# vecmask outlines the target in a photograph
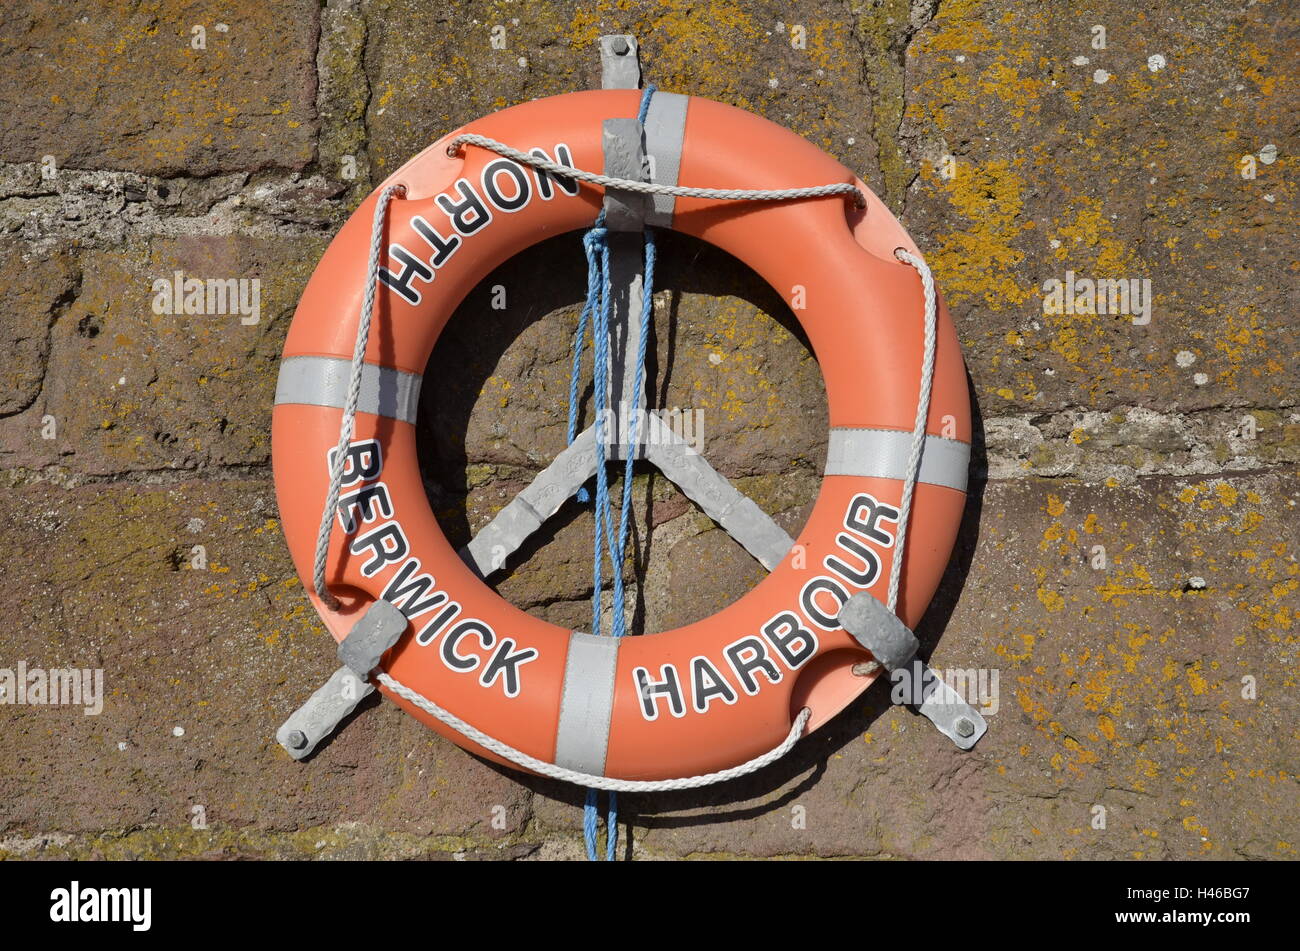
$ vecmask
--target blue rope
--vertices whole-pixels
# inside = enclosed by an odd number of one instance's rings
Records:
[[[611,562],[613,586],[613,638],[626,635],[625,596],[621,558],[626,549],[631,508],[634,453],[628,452],[625,459],[619,521],[615,532],[610,504],[606,452],[605,423],[620,417],[609,413],[609,327],[612,305],[608,232],[603,209],[583,238],[588,265],[587,295],[575,333],[568,408],[568,443],[572,443],[577,433],[580,366],[585,337],[590,323],[593,342],[593,405],[595,413],[596,483],[592,612],[592,634],[600,635],[602,576],[606,554]],[[654,268],[657,254],[653,232],[644,231],[644,263],[640,332],[631,415],[628,425],[628,448],[636,444],[650,321],[653,311]],[[599,815],[596,789],[588,789],[584,809],[584,836],[588,860],[598,860],[597,844]],[[614,861],[617,844],[617,794],[610,792],[606,816],[606,861]],[[648,85],[643,91],[637,119],[644,125],[656,86]],[[587,502],[590,497],[584,486],[575,495],[580,504]]]
[[[588,264],[588,295],[579,318],[574,340],[569,399],[567,430],[567,442],[571,444],[577,433],[580,373],[581,358],[589,319],[597,304],[596,290],[599,286],[600,262],[596,252],[606,233],[604,227],[605,213],[603,209],[595,220],[593,228],[584,236],[583,242]],[[578,501],[584,503],[590,499],[586,487],[581,487],[577,494]]]

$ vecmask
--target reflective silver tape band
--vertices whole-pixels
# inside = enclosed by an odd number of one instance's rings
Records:
[[[617,638],[572,632],[566,662],[556,740],[555,764],[573,770],[596,775],[604,775],[613,703],[619,642]]]
[[[907,462],[911,447],[912,433],[907,431],[857,428],[831,428],[829,436],[825,475],[844,475],[902,480],[906,478]],[[926,435],[918,482],[965,491],[967,486],[971,445],[961,441]]]
[[[687,110],[690,96],[656,91],[651,99],[644,127],[645,151],[652,161],[652,183],[678,185]],[[646,222],[650,226],[667,227],[672,225],[676,195],[652,195],[650,199]]]
[[[351,360],[329,357],[295,356],[281,361],[275,404],[296,404],[340,408],[345,406],[351,370]],[[399,370],[365,363],[362,372],[360,396],[358,406],[359,412],[383,416],[414,424],[417,417],[421,376]]]

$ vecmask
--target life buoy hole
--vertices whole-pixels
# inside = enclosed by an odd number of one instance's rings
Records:
[[[647,355],[648,409],[787,532],[797,538],[817,496],[826,453],[827,399],[820,370],[788,301],[739,260],[697,238],[659,231],[654,315]],[[498,267],[465,298],[445,327],[426,367],[417,430],[420,469],[432,509],[452,545],[460,548],[566,447],[574,330],[586,295],[587,270],[579,231],[542,242]],[[753,589],[768,572],[647,461],[638,461],[634,470],[628,553],[624,566],[630,633],[653,633],[707,618]],[[534,615],[561,626],[587,631],[591,624],[593,505],[570,500],[486,579],[501,596]],[[590,336],[583,352],[578,404],[578,431],[593,422]],[[610,486],[616,513],[621,494],[621,466],[610,465]],[[604,563],[602,599],[608,611],[612,599],[610,566]]]
[[[812,712],[808,730],[817,729],[844,708],[846,702],[859,694],[866,685],[880,676],[887,676],[878,665],[871,664],[869,654],[849,647],[820,653],[799,670],[791,692],[790,705],[792,721],[801,708],[808,707]]]

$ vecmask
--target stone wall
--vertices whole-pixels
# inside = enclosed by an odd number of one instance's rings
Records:
[[[932,262],[961,336],[977,411],[975,477],[957,553],[920,635],[936,666],[997,671],[999,708],[977,750],[962,755],[878,687],[783,762],[739,783],[695,793],[621,799],[635,857],[1294,857],[1300,816],[1296,699],[1300,466],[1294,208],[1297,18],[1287,2],[1003,0],[650,3],[120,0],[90,15],[81,6],[14,0],[0,15],[0,336],[10,342],[0,382],[0,582],[14,618],[0,637],[0,666],[103,668],[106,696],[98,717],[60,706],[6,705],[0,757],[0,856],[569,858],[581,855],[580,792],[494,768],[430,734],[390,705],[372,700],[313,760],[295,764],[271,739],[276,726],[334,668],[333,644],[308,605],[281,538],[269,462],[269,420],[279,353],[298,296],[332,235],[374,184],[433,139],[490,110],[599,83],[598,35],[635,32],[646,72],[661,88],[720,99],[785,124],[856,169],[900,217]],[[665,241],[651,364],[660,405],[702,410],[706,457],[793,533],[809,512],[825,452],[825,399],[818,370],[782,300],[733,259],[683,238]],[[421,458],[432,502],[453,541],[465,541],[563,446],[569,346],[586,272],[572,237],[553,240],[508,263],[470,298],[432,358]],[[657,630],[705,616],[757,583],[762,569],[658,476],[636,481],[637,556],[629,561],[638,629]],[[555,623],[582,626],[589,616],[591,515],[574,505],[504,573],[498,591]],[[255,313],[158,314],[152,282],[175,274],[260,281]],[[1050,281],[1136,280],[1126,313],[1053,308]],[[494,283],[510,289],[505,312],[486,306]]]

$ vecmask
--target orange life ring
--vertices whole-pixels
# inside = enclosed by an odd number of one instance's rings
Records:
[[[903,482],[897,471],[898,444],[910,438],[916,412],[922,350],[921,286],[915,271],[895,258],[895,249],[921,254],[888,209],[848,169],[794,133],[744,111],[702,98],[688,98],[677,171],[681,185],[766,189],[851,181],[868,197],[865,209],[837,197],[761,204],[678,197],[670,226],[723,249],[748,264],[784,297],[800,286],[804,307],[795,311],[823,371],[832,433],[829,472],[794,550],[754,590],[709,618],[674,630],[623,639],[597,662],[608,666],[599,683],[565,683],[582,636],[533,617],[497,596],[449,545],[431,511],[417,467],[414,414],[420,379],[442,327],[467,293],[505,259],[548,237],[591,226],[603,194],[472,147],[449,155],[445,144],[463,131],[485,135],[584,170],[602,167],[602,119],[638,115],[638,91],[574,92],[518,105],[475,121],[419,153],[369,196],[336,237],[306,288],[288,333],[273,420],[273,465],[283,528],[299,575],[310,590],[315,539],[329,480],[329,457],[339,437],[341,402],[365,291],[371,216],[383,186],[402,184],[406,195],[392,202],[379,293],[339,516],[328,547],[327,578],[340,603],[336,610],[308,595],[336,640],[342,641],[367,607],[384,596],[411,621],[380,667],[391,676],[489,735],[545,763],[574,759],[558,738],[565,703],[605,710],[601,775],[644,781],[709,772],[746,762],[782,742],[800,709],[810,708],[809,731],[826,722],[865,690],[875,676],[851,671],[869,656],[835,619],[844,599],[863,590],[885,600]],[[964,504],[971,427],[966,380],[956,332],[941,301],[926,453],[913,500],[898,615],[914,628],[937,587],[954,543]],[[380,688],[409,713],[473,752],[494,756],[391,691]]]

